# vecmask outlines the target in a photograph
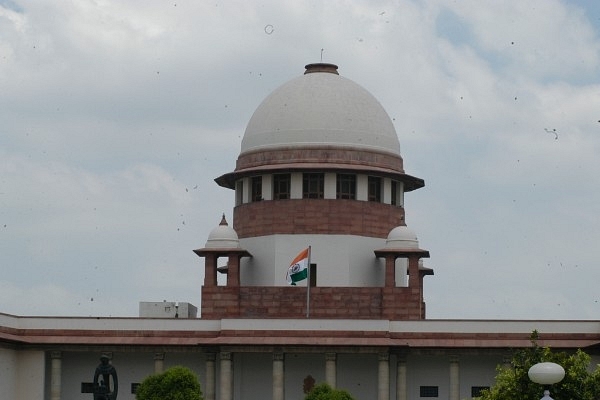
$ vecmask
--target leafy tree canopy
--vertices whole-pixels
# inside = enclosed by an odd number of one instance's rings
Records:
[[[138,387],[136,394],[136,400],[203,400],[201,389],[197,376],[189,369],[181,366],[178,366],[167,369],[164,373],[151,375],[144,379]]]
[[[554,352],[547,348],[539,347],[537,343],[538,337],[538,332],[534,331],[531,336],[532,347],[519,350],[513,355],[510,367],[499,367],[495,385],[488,390],[484,391],[480,400],[538,400],[543,396],[544,386],[531,381],[528,376],[528,371],[530,367],[539,362],[553,362],[563,366],[566,375],[562,381],[551,386],[550,391],[553,398],[561,400],[600,400],[600,368],[596,367],[594,371],[589,370],[591,357],[581,350],[571,354],[564,352]]]
[[[339,389],[334,389],[326,383],[320,383],[322,384],[315,385],[311,391],[306,395],[305,400],[355,400],[347,391]]]

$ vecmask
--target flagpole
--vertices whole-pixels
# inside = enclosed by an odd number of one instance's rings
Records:
[[[311,277],[310,273],[311,267],[311,246],[308,246],[308,258],[307,289],[307,312],[306,317],[308,320],[310,313],[310,293]]]

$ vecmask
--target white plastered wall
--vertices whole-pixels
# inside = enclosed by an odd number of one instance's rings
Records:
[[[253,256],[252,258],[242,258],[240,271],[241,284],[245,286],[287,286],[286,273],[290,263],[298,253],[307,247],[311,245],[311,263],[317,264],[317,286],[347,287],[375,287],[384,285],[384,260],[375,257],[374,250],[385,246],[385,239],[346,235],[286,235],[282,234],[240,239],[241,247],[248,250]],[[298,283],[305,286],[306,281]]]
[[[5,399],[1,396],[7,396],[6,399],[43,399],[45,388],[45,353],[41,351],[25,350],[17,351],[4,349],[0,349],[0,363],[1,367],[0,380],[0,385],[1,391],[0,398]],[[8,393],[12,394],[10,397]]]
[[[17,399],[17,362],[18,352],[11,349],[0,348],[0,388],[2,388],[2,395],[9,399]]]

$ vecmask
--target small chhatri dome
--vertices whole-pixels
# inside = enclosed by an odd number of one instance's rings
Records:
[[[400,249],[404,250],[413,249],[418,249],[419,247],[418,239],[415,232],[411,230],[405,226],[399,226],[394,228],[389,232],[388,237],[386,243],[386,249]]]
[[[224,214],[223,215],[220,224],[210,232],[206,243],[204,247],[208,249],[233,248],[239,248],[239,242],[238,235],[233,228],[229,227]]]
[[[259,105],[248,123],[241,145],[241,154],[259,150],[271,150],[279,148],[321,146],[330,146],[363,150],[371,150],[400,156],[400,144],[392,121],[380,103],[365,89],[349,79],[339,76],[336,65],[324,63],[307,64],[305,74],[295,78],[276,89]]]

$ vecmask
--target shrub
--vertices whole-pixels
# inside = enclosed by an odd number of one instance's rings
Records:
[[[322,384],[315,385],[313,389],[306,395],[305,400],[355,400],[347,391],[339,389],[334,389],[326,383],[320,383]]]
[[[136,400],[203,400],[201,389],[197,376],[188,368],[180,366],[168,368],[164,373],[151,375],[144,379],[138,387],[136,394]]]

